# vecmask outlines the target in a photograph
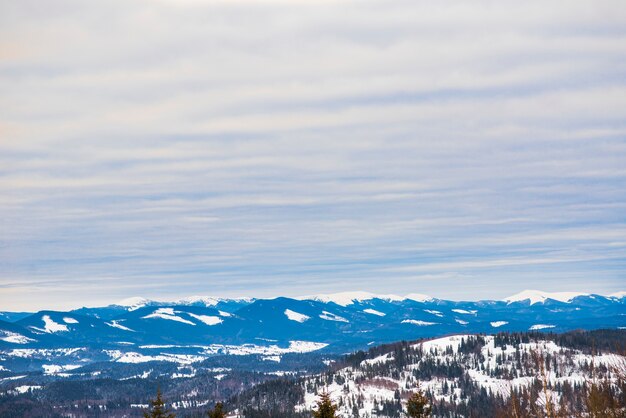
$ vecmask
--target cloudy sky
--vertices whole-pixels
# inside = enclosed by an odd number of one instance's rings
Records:
[[[354,290],[401,294],[417,292],[452,299],[501,298],[527,288],[608,293],[626,289],[626,10],[623,0],[557,1],[277,0],[64,1],[0,0],[0,305],[2,310],[61,308],[106,304],[131,296],[168,299],[196,294],[263,297]]]

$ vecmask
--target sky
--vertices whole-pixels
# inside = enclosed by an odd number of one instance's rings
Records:
[[[500,299],[525,289],[609,293],[626,290],[626,9],[622,0],[537,1],[303,0],[175,0],[131,1],[0,0],[0,310],[64,309],[108,304],[134,295],[165,300],[194,295],[273,297],[357,290],[395,294],[418,293],[456,300]]]

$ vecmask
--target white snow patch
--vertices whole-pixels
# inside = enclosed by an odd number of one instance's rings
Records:
[[[44,364],[42,367],[44,371],[44,374],[49,375],[59,374],[59,373],[76,369],[81,367],[81,365],[59,365]]]
[[[407,319],[408,320],[403,320],[402,323],[406,323],[421,326],[425,326],[436,325],[437,323],[419,320]]]
[[[3,330],[4,331],[0,331],[0,336],[1,334],[0,340],[11,343],[16,344],[27,344],[27,343],[35,341],[34,339],[21,335],[21,334]]]
[[[495,322],[490,322],[490,324],[492,327],[497,328],[507,324],[509,323],[506,321],[493,321]]]
[[[459,314],[472,315],[476,315],[477,311],[475,310],[470,310],[456,309],[452,309],[451,311]]]
[[[440,351],[444,351],[448,347],[452,348],[453,352],[457,352],[463,339],[466,340],[473,337],[470,335],[453,335],[455,336],[444,337],[420,343],[415,346],[421,346],[424,352],[430,352],[431,350]]]
[[[326,303],[332,302],[341,306],[346,306],[354,304],[356,302],[360,302],[375,299],[380,299],[390,301],[401,301],[405,299],[399,296],[390,294],[388,295],[379,295],[368,292],[360,291],[355,291],[353,292],[344,292],[329,294],[323,294],[312,296],[308,296],[297,298],[304,300],[314,300]]]
[[[29,391],[38,390],[42,389],[42,386],[37,386],[21,385],[23,386],[19,386],[12,389],[11,392],[15,392],[17,394],[23,394],[29,392]]]
[[[444,316],[442,312],[434,310],[423,309],[425,310],[423,311],[439,317],[443,317]]]
[[[223,320],[217,316],[199,315],[191,313],[188,313],[188,315],[199,320],[205,324],[211,326],[219,324],[223,322]]]
[[[342,317],[332,313],[325,311],[324,311],[318,316],[322,319],[331,321],[342,322],[349,322],[348,320]]]
[[[62,324],[59,324],[53,321],[48,315],[43,315],[42,319],[45,325],[44,327],[44,331],[48,333],[63,332],[67,332],[68,330],[67,326]]]
[[[244,302],[251,303],[255,299],[247,297],[226,298],[210,296],[194,295],[177,300],[173,302],[173,304],[184,305],[198,304],[202,304],[208,307],[215,306],[221,302],[235,301],[238,302]]]
[[[530,327],[529,330],[539,330],[544,329],[555,328],[555,325],[543,324],[535,324]]]
[[[151,319],[153,318],[170,320],[187,324],[195,326],[196,324],[190,321],[175,315],[174,308],[159,308],[151,314],[142,317],[142,319]]]
[[[405,296],[405,299],[410,300],[412,300],[418,302],[423,302],[432,301],[433,299],[432,297],[427,295],[415,293],[412,293]]]
[[[466,325],[470,322],[462,320],[458,319],[455,319],[456,322],[462,325]]]
[[[76,324],[80,322],[74,318],[68,317],[64,317],[63,320],[66,324]]]
[[[131,376],[124,378],[119,379],[122,380],[138,379],[146,379],[149,377],[153,370],[151,369],[146,371],[145,371],[141,374]]]
[[[228,312],[222,311],[220,309],[219,314],[220,316],[225,317],[232,317],[232,314]]]
[[[149,303],[150,303],[150,300],[140,297],[131,297],[126,299],[125,299],[116,303],[115,305],[120,306],[127,307],[128,312],[129,311],[133,311],[145,306]]]
[[[105,353],[110,356],[113,361],[121,363],[142,363],[152,361],[161,361],[178,363],[183,364],[189,364],[201,361],[206,358],[202,356],[179,354],[163,353],[153,356],[144,355],[136,352],[122,352],[118,350],[104,350]]]
[[[135,331],[118,323],[118,321],[117,320],[113,320],[109,323],[110,322],[105,322],[105,324],[111,327],[112,327],[124,330],[126,331],[135,332]]]
[[[386,314],[382,312],[372,309],[367,308],[369,309],[364,309],[363,312],[374,315],[381,316],[381,317],[386,316]]]
[[[587,296],[587,293],[573,292],[546,292],[535,290],[525,290],[521,292],[504,299],[509,304],[515,302],[529,301],[531,305],[538,303],[544,303],[548,299],[550,299],[567,303],[576,297],[581,296]]]
[[[288,319],[294,321],[302,323],[310,319],[310,317],[306,315],[293,311],[287,308],[284,312]]]

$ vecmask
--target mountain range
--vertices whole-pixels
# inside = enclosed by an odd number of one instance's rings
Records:
[[[626,328],[626,297],[624,292],[606,296],[591,294],[525,291],[502,300],[454,301],[432,298],[418,293],[403,297],[392,295],[376,295],[364,292],[343,293],[297,298],[278,297],[273,299],[192,297],[172,302],[153,301],[135,297],[106,307],[81,308],[69,311],[42,311],[35,313],[2,312],[0,323],[0,370],[16,372],[37,370],[50,365],[66,369],[96,362],[138,363],[152,361],[165,361],[187,364],[218,354],[257,354],[276,357],[288,353],[320,352],[338,354],[394,341],[458,334],[490,334],[502,331],[536,331],[562,332],[575,329]]]

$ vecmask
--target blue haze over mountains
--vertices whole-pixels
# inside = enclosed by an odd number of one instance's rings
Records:
[[[523,292],[517,298],[501,301],[452,301],[425,297],[405,298],[374,296],[336,302],[324,298],[296,299],[281,297],[273,299],[193,299],[174,302],[138,301],[132,306],[111,305],[106,307],[84,308],[66,312],[42,311],[32,314],[2,313],[0,347],[3,351],[28,348],[45,349],[76,347],[88,347],[81,359],[82,363],[111,360],[100,351],[107,349],[141,351],[148,345],[176,347],[183,353],[186,347],[192,352],[197,352],[197,348],[208,344],[276,346],[286,348],[294,341],[323,343],[320,352],[343,353],[387,342],[453,334],[484,333],[537,330],[559,332],[577,329],[626,328],[626,298],[621,292],[613,296],[589,295],[575,295],[559,300],[531,293],[527,300]],[[35,365],[23,364],[17,368],[40,367]],[[17,370],[14,363],[11,370]]]

